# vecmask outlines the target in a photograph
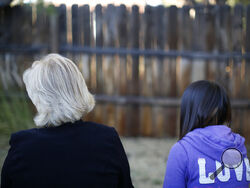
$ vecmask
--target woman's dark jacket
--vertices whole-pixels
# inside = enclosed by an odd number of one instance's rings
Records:
[[[10,149],[3,166],[1,178],[1,188],[15,187],[18,188],[103,188],[128,188],[133,187],[131,182],[129,164],[121,142],[117,133],[114,128],[90,122],[78,121],[74,123],[66,123],[58,127],[36,128],[22,131],[12,134],[10,141]]]

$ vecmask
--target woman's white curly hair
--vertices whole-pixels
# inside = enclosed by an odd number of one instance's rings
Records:
[[[84,79],[81,73],[75,64],[70,60],[58,54],[49,54],[43,58],[39,61],[35,61],[30,68],[25,71],[23,75],[23,80],[26,86],[27,91],[29,96],[33,103],[36,107],[38,113],[34,119],[36,126],[45,126],[52,125],[57,126],[62,124],[66,122],[73,122],[81,119],[85,115],[92,110],[95,104],[94,98],[89,92]]]

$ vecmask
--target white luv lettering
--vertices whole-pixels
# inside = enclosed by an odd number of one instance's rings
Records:
[[[211,184],[215,182],[215,180],[210,178],[210,176],[214,173],[212,172],[207,173],[206,170],[206,162],[205,158],[200,158],[198,159],[199,171],[199,183],[202,184]],[[239,167],[235,168],[234,170],[236,177],[237,181],[242,181],[243,175],[243,163],[245,164],[246,170],[246,180],[249,181],[250,181],[250,171],[249,160],[246,158],[244,158],[244,159]],[[230,171],[228,168],[224,168],[222,172],[217,175],[219,176],[215,177],[219,179],[218,180],[222,182],[226,182],[229,181],[230,177]],[[219,161],[215,161],[216,170],[220,168],[222,164]]]

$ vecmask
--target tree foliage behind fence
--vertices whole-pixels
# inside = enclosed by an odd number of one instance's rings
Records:
[[[67,9],[65,5],[44,7],[40,4],[0,8],[0,52],[1,91],[18,91],[14,88],[23,88],[21,77],[22,73],[33,61],[50,52],[57,52],[68,57],[76,62],[82,72],[90,91],[96,95],[97,103],[95,110],[88,115],[87,119],[110,125],[115,126],[121,135],[132,136],[176,136],[178,131],[179,115],[179,100],[185,88],[193,81],[202,79],[215,80],[224,86],[232,99],[233,113],[232,129],[246,136],[250,133],[250,124],[248,120],[250,101],[250,6],[246,7],[239,5],[232,8],[228,6],[197,6],[193,7],[185,6],[181,8],[160,6],[156,7],[147,6],[143,9],[137,6],[130,7],[109,5],[105,7],[98,5],[92,9],[87,5],[80,6],[74,5]],[[247,139],[250,144],[250,138]]]

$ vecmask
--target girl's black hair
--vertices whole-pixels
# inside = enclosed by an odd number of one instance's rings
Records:
[[[218,84],[214,82],[202,80],[194,82],[190,85],[186,89],[183,94],[181,104],[180,132],[179,140],[181,139],[189,132],[197,128],[203,128],[210,125],[220,125],[226,123],[230,127],[231,119],[231,107],[229,98],[224,89]]]

